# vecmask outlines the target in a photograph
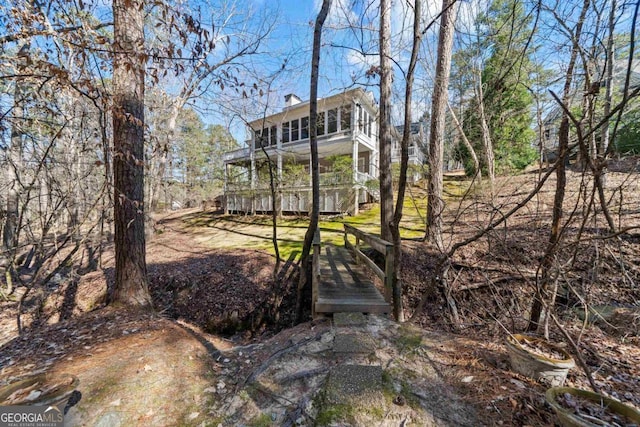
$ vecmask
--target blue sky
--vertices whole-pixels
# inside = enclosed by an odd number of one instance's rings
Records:
[[[265,0],[247,1],[247,7],[261,9],[277,22],[265,46],[265,52],[254,65],[267,75],[281,69],[285,57],[287,59],[286,68],[273,80],[268,80],[268,88],[261,97],[255,97],[250,100],[246,116],[257,115],[278,111],[284,104],[284,95],[294,93],[304,100],[309,99],[310,68],[314,21],[321,5],[321,0],[282,0],[278,2]],[[367,77],[365,72],[372,66],[377,66],[379,62],[377,42],[378,38],[377,28],[379,19],[377,5],[373,4],[365,10],[360,4],[354,9],[352,0],[334,0],[322,37],[323,45],[320,68],[319,96],[323,97],[357,86],[365,86],[377,95],[377,76]],[[404,1],[393,1],[392,32],[395,36],[393,57],[397,64],[396,73],[408,63],[409,52],[406,47],[410,35],[412,15],[406,8]],[[246,136],[237,120],[232,120],[231,127],[236,138],[242,140]],[[230,115],[226,112],[221,115],[213,115],[204,119],[209,122],[225,119],[229,121]],[[402,73],[398,73],[396,84],[403,84]],[[435,7],[427,13],[434,15],[440,10]],[[365,27],[353,30],[354,25]],[[425,111],[417,109],[419,115]]]

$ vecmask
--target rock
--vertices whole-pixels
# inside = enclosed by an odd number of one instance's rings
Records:
[[[337,333],[334,340],[333,350],[337,353],[371,353],[375,351],[375,344],[372,338],[368,335],[356,333]]]
[[[382,368],[379,366],[355,365],[340,365],[332,369],[327,380],[325,397],[326,402],[332,405],[339,404],[345,404],[360,405],[364,403],[368,406],[380,406],[384,405],[384,398],[381,391],[382,387]]]
[[[333,322],[336,327],[363,326],[367,324],[367,319],[364,314],[360,313],[335,313],[333,317]]]
[[[95,427],[120,427],[122,423],[121,417],[118,413],[112,412],[108,412],[99,419],[95,425]]]

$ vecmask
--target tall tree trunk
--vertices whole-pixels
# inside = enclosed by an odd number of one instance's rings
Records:
[[[392,81],[390,27],[391,19],[391,0],[380,0],[380,34],[379,38],[380,62],[380,95],[379,140],[379,170],[381,217],[381,237],[389,242],[393,239],[391,231],[391,223],[393,219],[393,191],[391,167],[391,152],[392,142],[390,116],[391,112],[391,87]]]
[[[316,230],[318,226],[319,218],[319,206],[320,194],[319,185],[320,181],[319,174],[317,140],[317,95],[322,29],[333,0],[323,0],[322,7],[315,21],[310,85],[309,124],[312,182],[312,205],[310,222],[305,235],[301,260],[301,269],[299,282],[297,290],[296,311],[296,323],[302,320],[303,294],[304,287],[311,285],[310,266],[310,252]]]
[[[145,256],[144,209],[144,82],[145,74],[143,0],[113,0],[114,32],[113,84],[114,88],[113,126],[114,140],[114,209],[115,231],[116,276],[112,302],[135,306],[150,306],[151,302],[148,287]]]
[[[603,160],[608,150],[610,139],[609,121],[608,117],[611,111],[612,100],[613,96],[613,72],[615,49],[614,39],[615,23],[615,15],[617,8],[617,0],[612,0],[608,23],[609,38],[607,42],[606,55],[606,83],[604,104],[603,115],[606,119],[602,126],[602,130],[601,139],[597,149],[597,156]],[[606,172],[603,169],[603,174]],[[605,177],[603,175],[603,182]]]
[[[447,102],[448,110],[460,137],[469,153],[472,159],[474,166],[474,180],[477,176],[479,182],[482,180],[482,176],[480,162],[478,157],[471,143],[467,137],[461,124],[455,112],[448,101]]]
[[[27,41],[20,47],[18,55],[18,77],[15,82],[13,108],[13,119],[10,138],[11,144],[8,157],[7,180],[9,187],[7,195],[6,218],[3,231],[2,242],[9,263],[5,274],[7,294],[11,294],[13,290],[13,280],[12,273],[15,261],[19,233],[18,227],[19,213],[20,185],[17,172],[22,170],[22,137],[24,133],[24,105],[25,91],[21,76],[25,71],[27,67],[30,45]]]
[[[485,109],[484,106],[484,93],[482,79],[480,71],[477,74],[476,95],[478,103],[478,109],[481,128],[481,132],[485,159],[490,186],[490,191],[492,200],[494,195],[495,171],[495,159],[492,140]]]
[[[541,270],[541,277],[532,302],[530,318],[527,331],[532,332],[538,329],[543,306],[543,299],[547,297],[547,290],[553,281],[553,270],[555,257],[557,252],[561,234],[566,181],[566,165],[569,159],[569,118],[567,112],[563,111],[559,132],[558,163],[556,170],[556,189],[554,200],[551,231],[546,251],[542,261]],[[576,60],[580,49],[579,45],[586,13],[589,7],[590,0],[584,0],[581,12],[572,41],[572,49],[564,86],[562,102],[568,107],[570,101],[571,88]]]
[[[401,156],[400,173],[398,187],[398,196],[393,219],[391,226],[391,231],[393,239],[394,274],[392,282],[393,304],[394,317],[400,322],[405,322],[402,297],[402,283],[400,279],[401,264],[402,258],[402,243],[400,233],[400,224],[402,217],[405,191],[407,183],[407,174],[409,155],[409,143],[411,136],[411,121],[412,112],[411,105],[412,99],[414,74],[421,40],[421,12],[422,0],[414,0],[414,14],[413,37],[411,57],[406,76],[405,91],[405,109],[403,134],[401,144]]]
[[[175,139],[177,120],[180,112],[186,101],[184,98],[179,97],[169,106],[169,117],[166,124],[166,129],[162,130],[163,136],[157,141],[155,153],[157,158],[153,160],[154,167],[153,172],[149,178],[152,180],[149,186],[150,190],[148,194],[150,203],[149,212],[157,211],[160,198],[161,190],[165,188],[164,180],[169,160],[169,148],[171,144]]]
[[[441,23],[439,35],[435,83],[432,99],[431,128],[429,139],[428,205],[427,220],[427,239],[444,252],[443,231],[443,225],[442,214],[444,210],[443,189],[443,171],[444,141],[446,110],[448,95],[448,86],[450,74],[456,7],[455,0],[443,0],[442,7]]]

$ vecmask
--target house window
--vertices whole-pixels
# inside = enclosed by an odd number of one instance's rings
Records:
[[[545,140],[549,140],[550,138],[550,130],[548,129],[544,131],[544,136]]]
[[[258,149],[262,147],[267,147],[268,145],[268,132],[269,132],[268,128],[263,128],[265,129],[254,131],[255,137],[255,149]]]
[[[360,131],[363,129],[363,111],[361,105],[357,105],[357,130]]]
[[[271,126],[270,131],[270,144],[273,146],[277,145],[277,126]]]
[[[371,116],[368,116],[368,118],[366,123],[367,129],[366,127],[366,132],[368,137],[371,137],[372,133],[372,124],[373,120]]]
[[[316,122],[317,135],[324,135],[325,133],[325,112],[319,112],[317,116],[317,124]]]
[[[330,109],[327,113],[328,120],[327,123],[327,133],[331,134],[337,132],[338,118],[338,110],[336,109]]]
[[[367,111],[363,110],[362,112],[361,121],[361,130],[366,134],[369,121],[369,116]]]
[[[282,124],[282,139],[283,143],[285,143],[289,142],[290,138],[290,134],[289,133],[290,129],[290,125],[289,122],[286,122]]]
[[[297,141],[299,138],[299,121],[297,120],[293,120],[295,121],[291,121],[291,141]]]
[[[340,110],[340,122],[341,130],[347,130],[351,128],[351,107],[352,106],[348,105],[346,106],[342,106]]]
[[[309,118],[308,116],[301,118],[301,122],[300,137],[302,139],[308,139],[309,137]]]

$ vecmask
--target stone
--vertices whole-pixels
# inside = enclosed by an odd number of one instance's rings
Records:
[[[113,412],[107,412],[99,419],[95,425],[97,427],[118,427],[122,425],[122,420],[121,416],[117,413]]]
[[[365,326],[367,323],[367,319],[364,314],[360,313],[334,313],[333,318],[333,322],[336,327],[362,326]]]
[[[365,334],[359,333],[353,333],[337,333],[334,340],[333,351],[336,353],[359,353],[364,354],[373,353],[376,347],[375,343],[371,337]]]
[[[384,397],[382,394],[382,370],[381,366],[358,365],[341,365],[335,367],[330,371],[325,390],[325,403],[330,405],[343,404],[357,406],[384,406]]]

